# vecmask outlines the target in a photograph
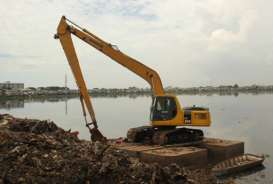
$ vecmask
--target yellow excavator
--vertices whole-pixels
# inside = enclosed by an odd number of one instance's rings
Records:
[[[192,107],[182,108],[177,97],[171,94],[165,94],[160,77],[156,71],[148,67],[120,51],[117,46],[103,40],[94,34],[71,21],[64,16],[62,16],[57,29],[57,34],[53,37],[60,40],[62,46],[79,89],[81,102],[86,125],[91,133],[91,139],[94,141],[105,141],[106,139],[98,129],[98,127],[91,101],[83,76],[71,36],[72,34],[112,59],[114,61],[125,67],[148,82],[151,87],[152,93],[152,102],[150,114],[150,126],[143,126],[129,129],[127,133],[127,140],[130,142],[136,142],[158,144],[180,144],[193,142],[203,140],[203,130],[186,128],[184,126],[202,126],[200,127],[210,126],[211,120],[209,110],[206,108],[194,106]],[[86,117],[86,108],[92,121],[89,124]]]

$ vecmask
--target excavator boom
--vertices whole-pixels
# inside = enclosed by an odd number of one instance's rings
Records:
[[[70,34],[74,35],[88,44],[92,46],[118,63],[125,67],[134,73],[141,77],[149,83],[152,89],[153,94],[156,95],[164,95],[164,91],[161,80],[157,72],[136,60],[125,54],[119,50],[117,46],[111,44],[106,42],[100,38],[93,34],[87,30],[79,26],[63,16],[59,24],[58,29],[57,38],[58,36],[61,40],[62,35]],[[74,47],[73,44],[69,43],[70,46]],[[69,22],[70,24],[67,23]]]

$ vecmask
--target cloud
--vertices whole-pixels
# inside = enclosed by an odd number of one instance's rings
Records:
[[[1,53],[0,51],[0,58],[4,59],[2,58],[8,58],[13,57],[13,55],[6,53]]]
[[[113,16],[113,15],[117,16],[128,17],[147,20],[147,21],[156,19],[157,16],[151,12],[147,11],[146,7],[152,4],[151,3],[150,1],[146,1],[141,0],[137,1],[132,1],[112,0],[104,0],[102,1],[97,1],[92,5],[92,9],[95,10],[96,15],[108,15]],[[89,1],[83,2],[85,1],[81,1],[82,4],[90,8],[90,3]],[[90,12],[87,10],[86,8],[86,12]]]
[[[254,25],[255,27],[257,20],[257,12],[253,11],[247,11],[243,13],[242,14],[238,21],[238,27],[237,31],[230,30],[222,28],[216,29],[211,33],[209,40],[209,49],[228,49],[234,45],[237,44],[242,44],[248,41],[249,40],[248,36],[249,32]]]
[[[118,45],[121,50],[127,54],[156,69],[160,74],[165,85],[182,86],[217,85],[225,83],[238,83],[242,85],[253,83],[270,84],[273,78],[272,73],[273,24],[271,20],[273,13],[271,9],[273,2],[254,0],[231,1],[217,0],[194,0],[190,1],[170,0],[160,0],[156,1],[148,0],[129,1],[115,0],[76,0],[59,1],[55,0],[45,1],[32,0],[22,1],[9,0],[8,1],[1,0],[0,11],[0,45],[1,51],[0,56],[1,80],[17,79],[23,81],[27,81],[27,85],[39,86],[44,85],[63,85],[64,75],[68,72],[70,85],[75,87],[73,78],[61,47],[59,41],[53,39],[60,17],[64,15],[98,35],[108,42]],[[79,40],[75,38],[75,45],[89,87],[125,87],[133,85],[141,87],[147,85],[144,81]]]

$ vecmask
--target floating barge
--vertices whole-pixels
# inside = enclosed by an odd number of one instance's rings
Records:
[[[244,142],[240,141],[228,140],[212,138],[204,138],[204,140],[195,143],[190,145],[163,145],[165,146],[157,145],[146,145],[134,143],[120,142],[117,144],[113,143],[113,146],[120,150],[124,151],[132,157],[136,157],[142,161],[147,163],[151,163],[155,162],[163,166],[173,163],[175,163],[183,167],[196,168],[212,167],[219,173],[227,169],[229,173],[233,168],[238,171],[261,164],[264,161],[262,160],[255,162],[255,158],[259,157],[254,155],[248,154],[244,155]],[[236,163],[232,161],[237,161],[237,166],[226,163]]]
[[[265,158],[263,157],[265,156],[259,156],[251,154],[243,154],[245,155],[238,156],[224,161],[217,164],[212,168],[212,172],[217,176],[221,176],[230,175],[241,172],[248,169],[256,167],[262,165],[263,162]]]

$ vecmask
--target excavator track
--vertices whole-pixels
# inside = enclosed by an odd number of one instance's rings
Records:
[[[160,131],[162,130],[156,131],[153,137],[153,143],[156,144],[162,145],[171,144],[187,144],[196,142],[202,140],[204,136],[202,130],[185,128],[175,128],[177,129],[167,130]]]
[[[154,128],[150,126],[142,126],[140,127],[132,128],[128,130],[127,134],[127,138],[128,142],[141,143],[146,143],[150,144],[152,140],[152,138],[154,134]]]
[[[128,142],[140,143],[153,144],[161,145],[180,144],[185,144],[190,145],[191,143],[195,143],[203,140],[204,135],[202,130],[185,128],[171,128],[166,127],[164,128],[160,128],[149,126],[141,126],[143,127],[138,127],[129,129],[127,133],[127,138]]]

